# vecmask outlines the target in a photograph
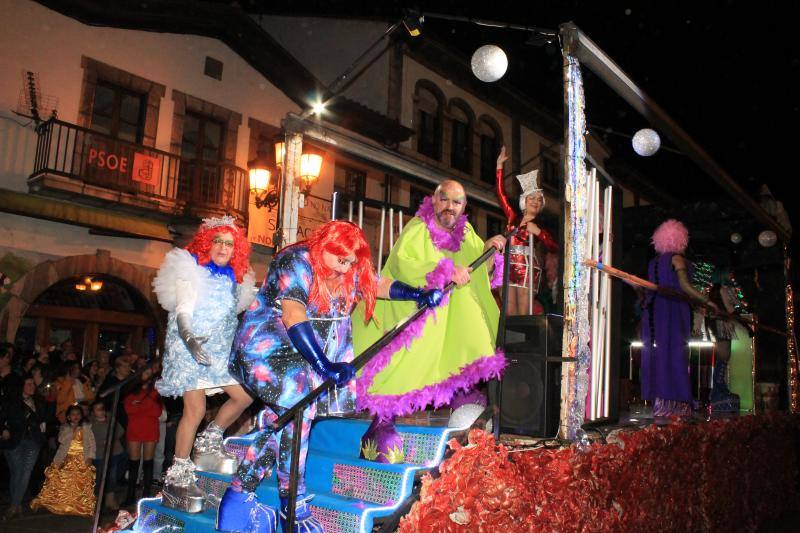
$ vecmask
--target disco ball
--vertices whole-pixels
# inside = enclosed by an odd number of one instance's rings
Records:
[[[632,145],[634,150],[638,155],[646,157],[654,155],[660,149],[660,138],[657,132],[651,129],[646,128],[637,131],[632,140]]]
[[[766,248],[773,246],[777,241],[777,237],[775,233],[771,230],[765,230],[760,233],[758,237],[758,241],[760,245]]]
[[[484,45],[477,49],[473,54],[471,60],[471,69],[475,76],[482,81],[487,82],[493,82],[499,80],[506,72],[508,65],[508,60],[506,55],[502,49],[495,45]]]
[[[737,244],[741,243],[742,239],[742,237],[740,233],[735,232],[731,234],[730,239],[732,243]]]
[[[464,404],[453,411],[449,418],[448,425],[449,428],[465,429],[470,427],[478,417],[482,414],[486,407],[478,404]],[[492,432],[492,422],[491,419],[486,423],[486,431]]]

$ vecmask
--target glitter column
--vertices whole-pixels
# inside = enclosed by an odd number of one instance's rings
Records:
[[[789,381],[789,408],[792,413],[796,413],[800,412],[800,391],[798,391],[798,362],[795,332],[794,311],[795,311],[792,286],[791,281],[791,260],[788,243],[784,243],[784,274],[786,282],[785,297],[786,326],[787,336],[787,359],[789,367],[788,371]]]
[[[585,165],[586,147],[584,136],[586,125],[584,113],[584,96],[579,62],[571,53],[571,39],[564,39],[563,66],[566,122],[564,171],[566,212],[565,219],[564,301],[563,357],[571,358],[574,362],[564,364],[562,375],[562,396],[561,435],[573,441],[577,431],[584,422],[590,352],[589,347],[589,307],[588,303],[589,281],[588,268],[582,264],[588,249],[587,217],[589,204],[588,191],[588,179]]]

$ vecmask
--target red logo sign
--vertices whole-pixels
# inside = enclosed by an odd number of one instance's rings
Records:
[[[132,174],[132,180],[154,186],[158,186],[160,181],[159,166],[159,160],[160,159],[136,152],[134,156]]]

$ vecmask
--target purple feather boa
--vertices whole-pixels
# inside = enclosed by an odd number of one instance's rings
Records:
[[[499,377],[506,365],[506,361],[503,352],[499,350],[490,356],[484,356],[460,369],[459,373],[451,376],[442,382],[424,387],[401,395],[372,395],[368,392],[375,376],[389,364],[394,354],[403,348],[409,349],[414,340],[420,337],[429,317],[435,320],[436,308],[429,308],[416,320],[410,324],[368,363],[364,367],[361,375],[356,381],[356,397],[357,407],[383,419],[388,419],[394,416],[405,415],[432,405],[436,408],[448,403],[456,391],[469,389],[482,380]],[[426,275],[426,289],[435,288],[442,288],[450,281],[456,267],[451,259],[443,258],[431,272]],[[449,301],[449,292],[444,296],[441,306],[447,305]]]
[[[453,229],[450,231],[443,229],[436,225],[433,204],[431,197],[427,196],[423,201],[415,215],[425,222],[434,245],[440,250],[447,250],[453,252],[458,252],[465,237],[466,231],[467,216],[463,214],[459,216]]]
[[[357,404],[360,409],[366,409],[373,415],[383,419],[390,419],[391,417],[408,415],[416,411],[424,409],[430,405],[436,408],[449,404],[455,392],[469,390],[481,381],[500,377],[507,363],[503,350],[499,348],[495,353],[489,356],[485,356],[461,368],[457,374],[452,375],[442,382],[424,387],[401,395],[363,395],[359,390],[357,398]]]
[[[490,282],[490,288],[494,289],[501,286],[503,283],[504,257],[502,253],[495,253],[494,260],[494,268],[491,281]]]

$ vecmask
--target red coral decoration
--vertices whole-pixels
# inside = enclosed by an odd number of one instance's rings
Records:
[[[476,429],[470,432],[467,447],[451,441],[452,456],[441,464],[439,478],[424,477],[420,500],[400,523],[400,532],[513,532],[530,531],[557,532],[634,531],[754,531],[765,521],[797,507],[800,501],[797,490],[798,468],[797,449],[800,418],[785,413],[714,421],[702,424],[681,423],[620,434],[615,444],[594,444],[584,453],[575,448],[541,449],[510,454],[507,448],[495,443],[491,435]]]

